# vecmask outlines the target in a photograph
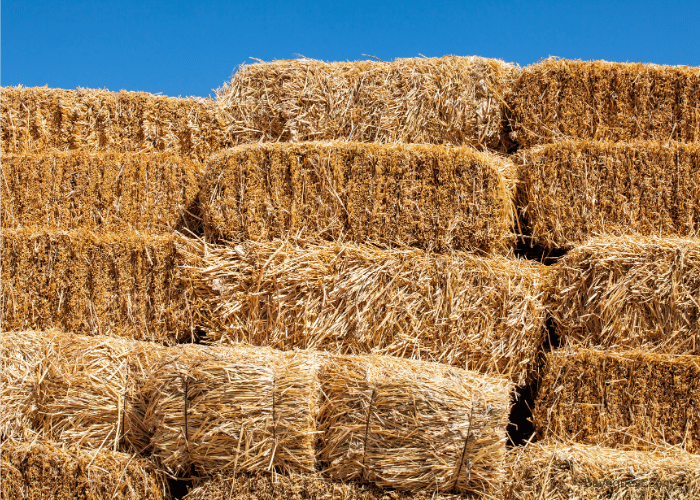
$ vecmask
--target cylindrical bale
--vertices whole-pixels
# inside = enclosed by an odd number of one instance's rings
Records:
[[[336,480],[363,480],[385,488],[415,491],[481,493],[493,492],[504,478],[503,473],[511,384],[507,379],[487,376],[434,363],[404,360],[386,356],[334,356],[328,358],[321,371],[323,398],[319,417],[320,447],[318,455],[320,465],[325,474]]]
[[[16,229],[32,227],[64,230],[82,228],[97,230],[121,230],[134,229],[152,231],[163,231],[187,227],[196,221],[196,202],[199,190],[200,162],[168,152],[153,153],[90,152],[82,150],[2,155],[2,174],[0,223],[4,229]]]
[[[200,98],[175,98],[140,92],[111,92],[99,89],[85,89],[67,90],[44,87],[3,87],[0,108],[0,122],[2,126],[2,151],[12,153],[36,152],[84,148],[93,151],[169,151],[201,160],[224,146],[224,124],[215,100]]]
[[[553,291],[549,308],[559,336],[566,344],[602,348],[640,348],[659,353],[700,355],[700,238],[604,237],[590,240],[583,245],[575,247],[556,264],[553,274]]]
[[[572,140],[538,147],[520,153],[518,205],[534,243],[547,248],[567,248],[583,243],[592,236],[628,236],[698,237],[700,233],[700,144],[639,141],[617,143],[601,141]]]
[[[519,67],[493,59],[446,56],[438,58],[397,59],[392,62],[375,61],[329,62],[308,59],[288,60],[240,66],[233,79],[217,91],[217,98],[227,122],[227,140],[233,144],[256,142],[325,140],[389,143],[396,142],[465,145],[484,145],[494,148],[503,148],[502,127],[504,97],[519,72]]]
[[[209,340],[225,343],[243,342],[285,350],[313,348],[340,354],[382,354],[444,363],[481,372],[506,376],[519,385],[525,384],[533,374],[538,352],[546,336],[545,304],[550,285],[549,268],[522,260],[499,257],[481,257],[466,253],[437,254],[415,249],[381,249],[368,245],[334,242],[318,244],[297,240],[247,243],[236,245],[209,245],[203,242],[191,242],[187,249],[199,258],[200,267],[193,269],[195,293],[202,326]]]
[[[538,439],[552,437],[561,440],[574,440],[581,443],[645,451],[660,446],[678,446],[691,453],[700,453],[700,357],[649,353],[645,351],[572,349],[549,352],[532,417]]]
[[[506,112],[512,131],[512,138],[523,148],[570,138],[618,141],[639,139],[646,140],[700,142],[700,68],[684,66],[664,66],[652,64],[570,60],[552,58],[524,68],[506,99],[507,103]]]
[[[154,430],[153,453],[161,467],[173,475],[183,475],[191,471],[206,475],[218,473],[272,471],[285,473],[313,472],[315,467],[316,417],[319,397],[318,362],[315,353],[297,352],[282,353],[271,349],[242,346],[190,346],[171,347],[163,360],[152,368],[152,395],[149,424]]]
[[[504,158],[465,147],[449,147],[418,145],[386,145],[334,142],[336,143],[260,144],[242,146],[221,152],[208,160],[203,182],[200,205],[205,234],[212,241],[264,241],[289,236],[415,246],[438,251],[467,250],[486,252],[508,251],[514,242],[513,227],[514,166]]]
[[[191,309],[193,289],[185,267],[188,263],[176,247],[177,235],[151,236],[136,232],[102,233],[96,234],[85,230],[61,231],[3,230],[0,239],[2,255],[2,315],[4,330],[18,330],[60,328],[65,331],[95,335],[114,335],[138,339],[170,343],[193,338],[196,313]]]
[[[532,443],[510,450],[507,459],[507,480],[500,498],[504,500],[525,500],[558,499],[597,500],[602,498],[659,500],[700,498],[700,457],[672,449],[647,452],[620,450],[592,445],[583,445],[570,442],[545,441]]]
[[[25,443],[7,441],[2,443],[0,495],[3,499],[27,500],[54,499],[95,499],[110,498],[122,500],[164,500],[170,497],[166,477],[155,469],[149,461],[126,454],[105,449],[99,450],[86,450],[74,446],[66,448],[65,443],[53,443],[44,441]]]

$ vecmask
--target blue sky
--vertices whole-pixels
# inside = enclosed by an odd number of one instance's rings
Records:
[[[594,1],[585,2],[499,1],[486,2],[428,1],[383,2],[379,0],[346,2],[278,1],[267,2],[181,1],[61,1],[3,0],[2,7],[0,84],[70,88],[82,87],[139,90],[170,95],[208,95],[230,77],[238,65],[254,58],[266,60],[295,58],[296,54],[324,60],[357,60],[368,54],[389,61],[397,57],[438,56],[449,54],[494,57],[526,65],[551,55],[570,58],[700,66],[700,2]]]

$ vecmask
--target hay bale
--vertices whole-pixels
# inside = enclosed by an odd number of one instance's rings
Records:
[[[573,140],[530,149],[523,152],[520,157],[519,174],[520,179],[519,202],[534,242],[546,248],[566,248],[582,243],[590,237],[598,235],[654,235],[672,237],[696,237],[700,235],[700,144],[661,143],[644,141],[624,143]]]
[[[144,422],[150,399],[144,387],[150,373],[149,369],[162,354],[162,347],[157,344],[104,336],[92,337],[54,332],[45,341],[45,364],[39,388],[39,428],[46,439],[67,444],[74,444],[87,448],[104,448],[143,454],[150,446],[150,432]]]
[[[2,300],[0,306],[5,330],[40,330],[53,328],[91,335],[113,335],[169,343],[192,338],[195,330],[195,313],[191,308],[193,290],[187,272],[182,268],[187,262],[175,246],[176,235],[151,236],[136,232],[94,234],[86,230],[60,231],[3,230],[0,234],[0,248],[3,258],[1,273]]]
[[[481,372],[504,375],[522,386],[531,376],[537,353],[545,338],[545,302],[549,287],[548,268],[526,261],[496,257],[487,258],[465,253],[438,255],[415,249],[379,249],[370,245],[277,240],[272,242],[248,242],[235,246],[214,246],[192,241],[188,250],[201,257],[200,268],[193,270],[195,292],[204,330],[212,341],[226,343],[244,342],[286,350],[294,348],[313,348],[343,354],[383,354],[443,363]]]
[[[387,143],[414,143],[501,146],[504,95],[520,71],[516,66],[492,58],[447,56],[441,58],[397,59],[393,62],[365,61],[331,63],[309,59],[285,60],[259,64],[241,65],[231,81],[215,92],[228,126],[227,139],[233,144],[256,142],[327,140]]]
[[[162,468],[172,475],[185,475],[193,468],[200,476],[224,472],[274,470],[284,472],[309,472],[315,469],[316,414],[318,401],[317,355],[300,352],[281,353],[270,349],[243,346],[209,347],[191,345],[173,347],[159,365],[152,367],[153,397],[148,413],[151,417],[153,453]]]
[[[123,453],[106,450],[85,450],[75,447],[65,448],[62,444],[48,442],[26,443],[3,442],[2,448],[0,492],[3,499],[32,500],[67,499],[100,499],[105,498],[125,500],[157,500],[169,498],[169,492],[164,476],[153,468],[149,462]]]
[[[0,123],[2,127],[2,151],[12,153],[37,152],[56,149],[61,150],[82,148],[94,151],[169,151],[201,160],[224,146],[224,125],[215,100],[199,98],[175,98],[140,92],[113,92],[97,89],[62,90],[45,87],[18,87],[2,87],[2,102],[0,106]]]
[[[650,353],[643,351],[601,351],[589,349],[554,350],[548,354],[543,377],[533,412],[533,421],[538,438],[551,437],[563,440],[574,440],[580,443],[645,451],[659,446],[676,445],[691,453],[700,453],[700,356],[680,356]]]
[[[333,356],[322,367],[321,380],[323,397],[318,426],[322,436],[318,457],[322,470],[331,478],[344,481],[359,480],[370,482],[380,487],[413,491],[483,493],[493,491],[504,478],[503,471],[511,385],[507,379],[487,376],[438,364],[404,360],[386,356]]]
[[[208,160],[202,188],[201,206],[205,235],[211,240],[264,241],[287,236],[334,239],[415,246],[443,251],[465,249],[490,252],[507,250],[512,246],[514,167],[508,160],[465,147],[458,148],[418,145],[384,145],[337,142],[333,143],[261,144],[242,146],[219,153]]]
[[[17,229],[25,227],[38,227],[67,229],[82,228],[109,230],[137,229],[155,231],[179,227],[191,216],[186,211],[193,211],[199,189],[198,185],[201,163],[169,152],[150,153],[89,152],[85,150],[74,150],[67,152],[12,154],[2,156],[2,174],[0,223],[4,229]]]
[[[506,97],[508,118],[513,131],[512,138],[522,148],[569,138],[620,141],[639,139],[647,140],[700,142],[700,68],[684,66],[663,66],[652,64],[613,63],[604,61],[561,60],[551,58],[523,69],[512,90]]]
[[[618,238],[607,237],[590,240],[584,245],[576,247],[559,261],[553,274],[554,286],[550,308],[559,336],[571,345],[607,348],[642,348],[659,353],[700,355],[700,239],[622,237]]]
[[[625,451],[596,446],[570,443],[544,442],[531,444],[511,450],[507,461],[508,479],[501,500],[538,500],[542,499],[583,500],[613,499],[618,500],[664,500],[675,499],[682,500],[700,498],[700,457],[677,450],[669,450],[650,452]]]
[[[182,500],[351,500],[462,500],[463,496],[451,494],[437,494],[433,492],[407,492],[380,489],[375,486],[354,482],[342,482],[332,481],[317,475],[292,475],[288,476],[264,474],[263,473],[251,474],[240,473],[235,476],[221,476],[196,480],[194,486]]]

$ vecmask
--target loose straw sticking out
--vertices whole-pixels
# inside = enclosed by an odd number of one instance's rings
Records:
[[[506,95],[507,114],[514,132],[514,138],[521,148],[568,138],[620,141],[639,139],[669,141],[700,142],[700,68],[684,66],[663,66],[648,64],[613,63],[604,61],[557,60],[553,58],[524,68],[511,92]]]
[[[391,491],[380,489],[375,486],[356,482],[346,482],[332,481],[317,475],[292,475],[288,476],[276,475],[271,478],[267,473],[249,474],[242,473],[234,476],[221,476],[196,480],[194,487],[182,500],[229,500],[233,497],[237,500],[403,500],[464,500],[463,496],[452,494],[438,494],[434,492],[413,492]]]
[[[586,244],[575,248],[560,260],[553,275],[555,292],[551,299],[551,311],[559,335],[570,345],[609,348],[627,347],[644,349],[660,353],[700,355],[700,239],[691,239],[644,237],[608,237],[589,240]]]
[[[2,127],[2,152],[18,153],[84,148],[93,151],[169,151],[201,160],[213,152],[225,146],[224,126],[215,100],[199,98],[174,98],[139,92],[112,92],[96,89],[61,90],[44,87],[25,88],[21,87],[3,87],[0,108],[0,120]]]
[[[162,355],[162,348],[156,344],[109,337],[90,337],[52,332],[45,342],[46,364],[43,380],[40,385],[41,395],[39,406],[39,428],[47,439],[89,448],[142,453],[149,447],[150,434],[144,423],[149,398],[144,389],[150,366]]]
[[[153,370],[154,398],[148,413],[152,416],[154,454],[163,468],[173,475],[184,475],[193,465],[199,474],[209,475],[221,472],[252,471],[309,472],[315,470],[315,419],[317,410],[318,388],[316,353],[282,353],[270,349],[241,346],[205,347],[191,345],[170,348],[168,356]]]
[[[326,474],[335,479],[369,481],[381,487],[415,491],[482,493],[494,491],[502,480],[511,386],[506,379],[489,377],[441,365],[379,356],[344,356],[328,358],[320,374],[324,397],[319,416],[319,430],[322,434],[322,446],[317,456]]]
[[[668,445],[677,446],[691,453],[700,453],[700,357],[653,354],[645,351],[602,351],[582,349],[549,352],[533,414],[533,421],[538,438],[548,437],[626,449],[650,450]]]
[[[443,251],[463,249],[491,253],[508,251],[514,243],[513,222],[514,167],[508,160],[493,154],[480,153],[468,147],[457,148],[421,145],[386,145],[331,142],[292,144],[255,144],[227,150],[209,159],[203,181],[200,206],[205,234],[210,241],[265,241],[290,236],[412,246]]]
[[[241,66],[232,79],[217,90],[217,98],[228,125],[228,140],[233,144],[252,142],[327,140],[387,143],[425,143],[438,144],[502,146],[501,130],[503,116],[502,105],[505,94],[520,71],[517,67],[494,59],[446,56],[441,58],[398,59],[393,62],[366,61],[329,63],[310,59],[291,60]]]
[[[3,499],[68,499],[79,498],[83,499],[158,500],[169,498],[168,487],[163,474],[156,471],[148,461],[126,454],[103,449],[99,451],[93,450],[84,450],[77,447],[65,448],[64,444],[44,442],[32,443],[15,443],[7,441],[2,444],[0,495]]]
[[[601,235],[623,236],[628,235],[678,237],[700,237],[700,144],[663,143],[638,141],[622,143],[573,140],[539,147],[521,153],[519,169],[520,182],[518,203],[528,224],[534,242],[548,248],[566,248],[583,243],[592,236]]]
[[[184,251],[192,252],[202,267],[188,270],[193,276],[200,321],[210,340],[221,342],[244,342],[287,350],[294,348],[314,348],[342,354],[384,354],[444,363],[483,372],[506,376],[522,386],[532,374],[532,367],[545,335],[545,302],[549,284],[548,268],[527,262],[500,257],[484,258],[462,253],[439,255],[413,249],[380,249],[371,246],[336,242],[318,244],[302,241],[247,242],[236,246],[212,246],[200,241],[191,241]]]
[[[129,228],[153,231],[162,231],[187,225],[190,221],[199,190],[200,162],[168,152],[154,153],[87,152],[83,149],[67,152],[51,152],[2,155],[1,209],[0,222],[4,229],[19,229],[25,227],[38,227],[68,229],[85,228],[100,230],[121,230]]]
[[[507,461],[507,479],[501,500],[539,500],[545,498],[595,500],[602,498],[659,500],[700,498],[700,457],[683,452],[676,449],[652,452],[640,452],[617,450],[598,446],[551,442],[538,442],[510,450]]]
[[[65,331],[95,335],[103,334],[170,343],[191,338],[193,334],[192,288],[188,276],[180,269],[188,264],[174,246],[177,235],[152,236],[136,232],[94,234],[86,230],[64,231],[38,231],[28,230],[3,230],[0,236],[2,255],[2,312],[4,330],[15,330],[59,328]]]

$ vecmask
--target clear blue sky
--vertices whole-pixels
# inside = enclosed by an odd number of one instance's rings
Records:
[[[494,57],[526,65],[550,55],[571,58],[700,66],[700,0],[672,2],[626,1],[494,1],[490,2],[424,1],[386,2],[380,1],[316,2],[304,0],[264,2],[184,1],[65,1],[3,0],[2,4],[1,61],[0,84],[70,88],[82,87],[139,90],[170,95],[208,95],[230,77],[237,66],[252,57],[266,60],[295,58],[295,54],[326,60],[357,60],[367,53],[389,61],[397,57],[438,56],[449,54]]]

